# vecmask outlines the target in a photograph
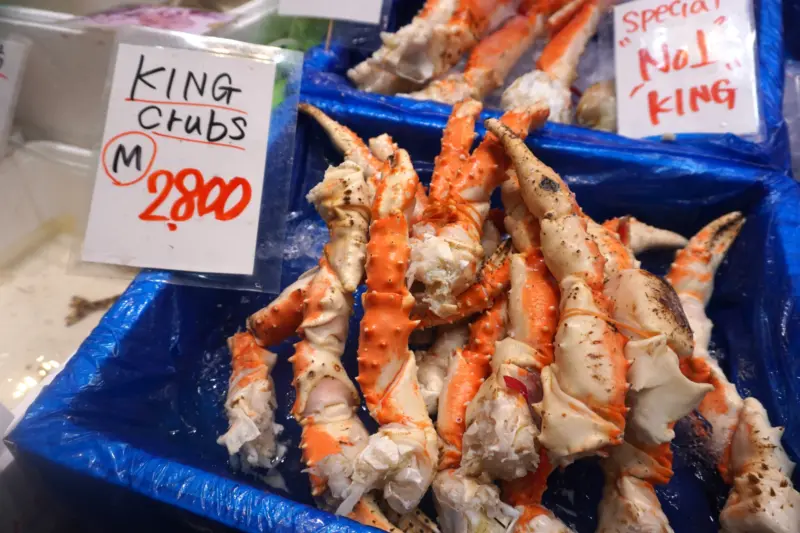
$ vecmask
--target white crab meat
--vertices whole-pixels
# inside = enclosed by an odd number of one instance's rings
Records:
[[[506,533],[511,531],[519,515],[519,511],[501,501],[499,491],[495,485],[467,475],[462,470],[445,470],[438,473],[433,482],[434,498],[442,533]]]
[[[433,474],[433,465],[420,460],[421,457],[435,455],[435,434],[433,438],[433,451],[424,449],[422,443],[430,443],[432,439],[424,430],[400,424],[388,424],[381,427],[378,432],[370,436],[367,444],[355,459],[352,483],[346,492],[346,496],[337,514],[346,514],[347,510],[365,493],[375,486],[383,486],[383,496],[392,509],[405,514],[416,508],[429,485]]]
[[[256,380],[239,390],[238,382],[250,373],[243,371],[237,376],[233,376],[229,389],[232,393],[226,398],[225,407],[230,425],[228,431],[217,439],[217,443],[226,446],[230,455],[239,454],[247,464],[254,467],[271,468],[283,457],[286,447],[278,442],[278,437],[283,430],[283,426],[276,423],[274,415],[277,404],[272,379]],[[266,366],[271,369],[274,365],[276,357],[273,353],[262,350],[270,360]]]
[[[678,356],[668,347],[666,335],[659,335],[648,339],[631,341],[626,344],[625,353],[626,357],[631,363],[628,373],[630,385],[630,408],[627,431],[635,437],[636,441],[645,444],[656,445],[671,441],[675,434],[671,427],[674,422],[687,415],[695,409],[707,392],[713,390],[713,386],[694,382],[685,377],[681,371]]]
[[[507,110],[530,107],[539,103],[545,103],[550,109],[549,121],[560,123],[570,123],[572,119],[572,113],[571,94],[569,88],[543,71],[535,70],[516,79],[505,91],[502,96],[501,103],[502,107]]]
[[[527,378],[520,375],[520,368],[512,364],[503,364],[493,370],[492,376],[483,383],[475,397],[468,407],[466,416],[467,428],[463,438],[463,455],[462,464],[465,471],[475,476],[484,471],[494,478],[507,479],[516,479],[535,469],[538,464],[538,448],[536,442],[538,430],[526,399],[523,395],[509,388],[503,380],[507,376],[521,382]],[[507,344],[512,339],[507,339],[498,343],[498,350],[502,350],[503,343]]]
[[[414,228],[414,234],[410,240],[411,256],[407,276],[409,286],[417,280],[429,289],[422,295],[422,300],[438,317],[447,317],[457,311],[456,296],[465,290],[474,280],[476,268],[485,255],[481,246],[469,232],[457,225],[449,225],[437,234],[431,225],[419,225]]]

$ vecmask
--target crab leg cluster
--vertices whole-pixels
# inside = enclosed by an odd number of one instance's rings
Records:
[[[744,223],[741,213],[731,213],[712,222],[701,230],[677,256],[667,276],[668,281],[675,287],[695,335],[694,353],[683,369],[691,378],[714,387],[699,405],[698,411],[711,427],[711,433],[706,442],[724,480],[732,484],[732,490],[720,515],[723,532],[768,532],[795,533],[800,531],[800,493],[792,487],[791,478],[794,467],[781,445],[782,428],[773,427],[762,404],[753,397],[743,398],[708,351],[712,325],[705,313],[705,306],[711,297],[714,274]]]
[[[540,224],[541,247],[545,262],[559,284],[561,296],[560,313],[553,364],[543,369],[541,375],[543,398],[533,406],[542,421],[539,441],[548,451],[551,461],[557,465],[566,465],[581,457],[602,453],[607,447],[621,444],[625,425],[627,381],[626,376],[628,364],[623,353],[623,340],[607,319],[610,312],[609,303],[603,294],[603,269],[605,261],[587,230],[587,220],[576,204],[567,186],[555,172],[535,158],[517,135],[498,121],[489,119],[486,127],[501,138],[507,152],[514,162],[525,204]]]
[[[447,148],[447,134],[443,145],[446,151],[439,158],[436,168],[444,168],[451,178],[446,179],[447,187],[435,187],[437,176],[435,172],[432,182],[431,202],[422,219],[412,228],[411,259],[407,276],[410,283],[418,282],[425,289],[418,298],[436,317],[453,319],[463,317],[462,307],[469,304],[470,298],[459,301],[458,297],[470,287],[477,277],[478,266],[484,255],[481,245],[482,229],[489,212],[489,203],[492,192],[505,178],[510,163],[495,135],[488,134],[467,160],[461,160],[465,150]],[[541,106],[506,113],[500,120],[523,138],[533,128],[543,124],[547,116],[547,110]],[[457,126],[471,131],[481,105],[469,99],[455,106],[447,131]],[[484,302],[487,307],[492,303],[487,297]],[[462,121],[462,117],[472,117]]]
[[[497,2],[454,0],[428,0],[412,22],[393,34],[382,34],[383,44],[372,56],[349,71],[347,76],[362,90],[387,94],[397,94],[419,100],[433,100],[453,105],[466,99],[483,100],[505,83],[506,78],[520,59],[538,38],[548,35],[550,40],[539,57],[536,69],[516,79],[502,94],[502,107],[507,110],[525,108],[541,103],[550,108],[550,121],[570,123],[573,119],[570,88],[577,77],[577,68],[582,54],[596,30],[605,8],[604,0],[504,0]],[[448,72],[470,48],[472,51],[463,69]],[[582,110],[581,120],[591,120],[591,111]],[[597,108],[586,103],[583,108]]]
[[[485,33],[494,29],[517,10],[520,0],[476,1],[452,0],[428,0],[411,22],[394,33],[381,34],[383,45],[366,60],[348,71],[348,77],[360,88],[371,92],[390,93],[405,92],[412,87],[421,85],[444,73],[457,63],[462,56],[476,44]]]
[[[568,123],[572,120],[570,87],[577,77],[577,69],[580,58],[588,42],[596,31],[603,9],[602,0],[586,0],[566,25],[554,35],[542,52],[538,60],[536,69],[516,79],[504,92],[502,98],[503,109],[513,109],[539,102],[544,102],[550,107],[550,121]]]
[[[570,529],[541,503],[550,472],[584,457],[599,456],[606,476],[598,532],[672,532],[654,489],[672,478],[671,443],[677,421],[695,410],[710,424],[709,448],[732,492],[720,517],[724,532],[799,532],[800,496],[789,481],[794,467],[779,444],[783,429],[772,427],[763,406],[754,398],[743,399],[708,352],[711,324],[703,310],[711,295],[714,274],[745,219],[736,212],[714,221],[690,240],[626,216],[597,224],[581,210],[565,181],[530,152],[522,138],[547,118],[547,106],[516,110],[486,122],[487,136],[471,153],[480,103],[468,98],[456,104],[444,133],[428,193],[420,183],[409,154],[385,134],[364,143],[356,134],[309,105],[302,110],[316,119],[345,157],[345,162],[326,171],[324,179],[307,195],[328,227],[330,239],[318,264],[247,320],[248,330],[230,337],[233,369],[226,408],[232,427],[218,440],[250,466],[271,468],[283,457],[271,372],[277,358],[266,349],[296,332],[300,338],[292,358],[296,398],[292,413],[302,428],[301,445],[314,496],[321,507],[388,531],[437,531],[436,526],[416,508],[430,487],[443,533],[570,533]],[[355,289],[365,281],[358,351],[358,386],[378,430],[370,435],[356,414],[362,399],[341,364]],[[683,246],[665,281],[639,268],[635,254],[654,248]],[[408,347],[414,330],[437,327],[432,347],[415,355]],[[577,0],[562,8],[579,14],[556,14],[555,29],[566,19],[565,32],[592,0]],[[489,196],[500,185],[504,211],[489,210]]]
[[[511,70],[536,39],[545,33],[545,24],[548,16],[557,6],[557,2],[541,1],[533,4],[527,11],[512,16],[496,31],[481,40],[471,53],[463,72],[456,72],[435,80],[422,89],[402,96],[420,100],[432,100],[450,104],[454,104],[468,98],[472,98],[481,101],[496,89],[501,86]]]

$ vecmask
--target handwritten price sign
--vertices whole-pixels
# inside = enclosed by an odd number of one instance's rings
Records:
[[[619,133],[632,137],[679,133],[719,133],[752,134],[758,131],[758,117],[754,52],[755,33],[753,29],[751,4],[749,0],[638,0],[618,5],[614,9],[616,84],[617,90]]]
[[[276,65],[240,57],[221,56],[199,51],[120,44],[114,69],[103,140],[82,259],[88,261],[199,272],[250,274],[253,269]]]

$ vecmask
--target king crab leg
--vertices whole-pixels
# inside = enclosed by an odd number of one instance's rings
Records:
[[[411,23],[394,33],[381,33],[383,44],[372,56],[348,71],[348,76],[360,89],[386,93],[398,92],[397,87],[403,84],[397,78],[408,80],[413,84],[424,84],[447,71],[456,64],[463,55],[476,44],[485,33],[495,28],[516,11],[519,0],[479,1],[449,0],[429,0]]]
[[[666,278],[676,290],[694,335],[695,341],[693,356],[684,363],[684,372],[693,379],[710,383],[714,386],[714,391],[708,394],[697,409],[714,428],[709,444],[713,456],[720,459],[719,466],[722,475],[729,483],[732,479],[729,472],[730,446],[742,406],[742,399],[735,387],[727,378],[715,359],[708,352],[713,325],[705,313],[705,306],[710,299],[713,291],[713,276],[744,223],[744,219],[740,213],[736,212],[724,216],[710,223],[691,239],[688,245],[679,252]]]
[[[482,371],[451,372],[448,388],[459,397],[447,406],[441,404],[439,428],[446,460],[439,466],[458,467],[463,443],[464,461],[458,470],[444,470],[434,480],[434,492],[438,507],[445,512],[443,531],[475,531],[481,527],[510,529],[519,513],[523,515],[516,528],[521,531],[547,531],[546,526],[552,531],[569,531],[557,518],[527,497],[531,491],[519,483],[504,486],[507,498],[517,507],[516,511],[501,503],[496,489],[488,481],[495,477],[510,478],[519,477],[536,468],[539,459],[535,439],[538,429],[530,411],[529,403],[537,400],[539,370],[552,361],[554,332],[557,324],[557,287],[543,263],[538,243],[538,225],[521,202],[518,184],[515,177],[503,184],[503,199],[507,214],[505,224],[519,253],[512,258],[512,281],[508,307],[510,323],[509,337],[500,341],[499,327],[482,324],[492,315],[486,315],[472,326],[474,332],[499,333],[490,343],[476,336],[486,354],[476,364],[482,364]],[[539,482],[540,493],[544,491],[546,475]],[[534,506],[542,512],[530,513]],[[498,521],[489,520],[493,515]]]
[[[544,368],[541,373],[543,399],[534,405],[535,412],[542,420],[539,442],[548,450],[550,460],[557,466],[569,464],[580,457],[606,453],[609,447],[621,444],[625,425],[625,397],[628,387],[626,376],[628,364],[623,352],[624,341],[607,320],[612,309],[603,293],[604,259],[587,231],[587,222],[566,185],[557,173],[538,160],[513,131],[498,121],[491,119],[486,122],[486,128],[498,136],[515,165],[525,204],[540,224],[541,249],[547,266],[560,285],[561,297],[560,316],[553,364]]]
[[[455,179],[461,166],[469,157],[471,148],[475,138],[475,123],[482,110],[482,103],[471,99],[466,99],[454,105],[443,134],[440,154],[435,158],[433,174],[431,180],[429,200],[435,204],[442,204],[446,202],[450,194],[450,186]],[[438,212],[429,213],[424,222],[434,224],[439,220],[435,216]]]
[[[577,77],[577,67],[581,56],[588,42],[596,31],[603,9],[601,0],[588,0],[583,4],[578,12],[566,26],[554,36],[542,52],[537,64],[537,69],[518,78],[504,91],[501,102],[504,109],[514,109],[544,102],[550,109],[550,120],[554,122],[571,123],[571,98],[570,87]]]
[[[742,213],[734,212],[715,220],[702,229],[677,256],[667,276],[668,281],[676,288],[696,338],[694,354],[685,369],[688,375],[699,381],[710,383],[714,387],[697,409],[712,427],[712,433],[708,442],[711,454],[718,460],[718,468],[724,480],[733,485],[730,495],[720,515],[722,530],[727,533],[753,532],[794,533],[800,531],[800,493],[792,487],[791,478],[794,467],[780,443],[783,428],[773,427],[764,408],[758,400],[751,397],[743,399],[708,351],[712,325],[704,310],[713,290],[713,277],[719,265],[744,224]]]
[[[411,262],[407,275],[410,285],[417,282],[424,286],[424,293],[418,298],[436,316],[445,318],[458,313],[457,297],[475,281],[478,266],[484,255],[480,245],[482,228],[488,214],[491,193],[506,177],[505,173],[510,163],[495,136],[487,132],[486,137],[467,160],[462,162],[457,174],[450,183],[449,192],[444,201],[431,202],[425,217],[412,228],[411,251]],[[543,108],[533,108],[528,110],[520,110],[506,113],[500,120],[524,137],[532,127],[538,127],[546,121],[547,111]]]
[[[441,439],[442,458],[440,458],[439,469],[455,468],[461,465],[463,438],[467,425],[467,414],[468,406],[478,392],[480,386],[491,373],[491,360],[496,344],[505,334],[507,306],[505,297],[500,297],[494,303],[491,308],[482,314],[469,328],[470,334],[468,343],[463,350],[457,351],[449,366],[446,381],[446,386],[440,399],[440,414],[437,421],[437,429]]]
[[[465,100],[454,107],[443,134],[441,153],[436,157],[428,199],[428,206],[432,204],[440,205],[446,202],[450,192],[450,186],[462,162],[467,159],[474,140],[474,124],[482,108],[480,103],[470,100]],[[442,338],[429,351],[418,358],[419,367],[418,374],[419,380],[429,413],[433,416],[437,412],[439,397],[452,353],[457,348],[463,347],[468,335],[466,328],[458,327],[454,330],[443,329],[439,334]],[[434,216],[429,206],[422,214],[413,226],[427,226],[433,228],[440,226],[440,219]],[[436,316],[427,312],[428,321],[423,319],[422,327],[429,327],[437,324],[434,320]],[[446,352],[446,357],[442,357],[442,352]],[[447,334],[451,330],[455,334]]]
[[[446,533],[468,533],[484,531],[491,533],[500,533],[510,530],[518,516],[518,511],[500,501],[500,492],[491,482],[489,476],[472,476],[461,467],[463,439],[466,428],[466,412],[491,370],[491,361],[497,341],[505,335],[505,325],[507,318],[506,299],[503,295],[470,326],[470,339],[468,345],[452,358],[446,381],[446,386],[440,398],[439,413],[437,428],[441,441],[442,454],[438,472],[433,483],[434,500],[442,530]]]
[[[639,268],[632,251],[623,241],[622,236],[628,237],[628,223],[600,225],[587,219],[588,232],[604,259],[605,293],[612,314],[608,318],[626,338],[624,355],[630,364],[626,377],[632,386],[628,394],[629,410],[624,444],[609,451],[610,456],[602,462],[606,475],[606,484],[600,508],[600,531],[604,533],[630,531],[671,531],[654,492],[653,484],[667,483],[672,476],[670,442],[674,436],[673,427],[677,420],[690,413],[699,403],[711,387],[688,380],[682,372],[679,356],[688,357],[692,351],[692,334],[676,294],[666,282]]]
[[[247,327],[261,346],[271,346],[279,343],[293,335],[303,318],[303,305],[308,287],[318,269],[315,267],[302,275],[267,306],[247,319]],[[369,196],[371,200],[383,164],[381,159],[375,157],[365,143],[351,130],[333,120],[320,110],[308,104],[300,104],[299,109],[316,120],[329,136],[334,145],[342,152],[344,159],[358,165],[368,179]],[[352,292],[360,281],[350,275],[345,281],[346,289]],[[346,254],[336,254],[340,261],[363,260],[363,254],[356,258],[348,258]],[[338,229],[330,227],[331,237]],[[340,239],[335,242],[346,242]]]
[[[506,77],[522,55],[544,31],[544,24],[548,14],[535,7],[524,14],[516,15],[507,20],[500,29],[481,40],[471,53],[463,72],[454,73],[435,80],[419,91],[400,95],[419,100],[432,100],[453,105],[467,98],[473,98],[480,101],[504,83]]]
[[[290,328],[300,326],[304,318],[310,289],[321,272],[318,267],[303,274],[300,279],[286,289],[269,305],[247,319],[249,332],[235,335],[228,340],[232,355],[233,371],[226,405],[231,429],[218,440],[227,446],[230,454],[242,451],[248,464],[264,467],[269,466],[280,458],[281,446],[276,444],[276,435],[283,427],[274,423],[274,412],[276,405],[270,374],[274,364],[274,357],[261,347],[279,343],[290,335]],[[326,245],[324,255],[327,266],[334,272],[346,292],[353,292],[362,278],[369,214],[368,205],[349,201],[363,191],[366,195],[366,185],[360,168],[352,162],[346,162],[338,167],[328,169],[325,179],[309,193],[309,198],[314,204],[329,228],[330,242]],[[247,375],[258,376],[254,381]]]
[[[575,16],[587,0],[571,0],[562,6],[547,20],[546,27],[549,34],[554,35],[564,28]]]
[[[465,456],[463,468],[473,475],[486,471],[492,478],[516,479],[537,468],[538,456],[535,439],[539,430],[528,405],[540,401],[540,371],[553,361],[553,339],[558,321],[558,289],[544,262],[539,244],[538,223],[528,212],[522,201],[516,176],[512,176],[503,186],[503,200],[507,214],[505,224],[519,253],[513,255],[511,263],[511,287],[509,295],[509,336],[498,343],[492,362],[492,374],[482,386],[478,395],[467,411],[468,429],[464,437]]]
[[[247,318],[247,328],[260,346],[272,346],[278,344],[295,333],[296,329],[302,321],[303,311],[303,304],[308,288],[319,267],[315,267],[301,275],[294,283],[284,289],[277,298],[268,305]]]
[[[282,426],[275,423],[274,412],[277,406],[273,382],[270,375],[276,361],[276,355],[259,346],[252,334],[244,332],[236,334],[228,339],[228,345],[232,355],[232,370],[228,394],[225,404],[226,413],[230,422],[230,429],[218,439],[218,443],[226,446],[230,455],[240,454],[247,465],[263,468],[272,468],[282,457],[286,448],[277,442],[277,438],[283,430]]]
[[[345,499],[339,507],[339,513],[346,513],[363,494],[374,488],[382,488],[385,501],[396,513],[405,514],[414,509],[431,484],[438,455],[436,434],[420,391],[414,355],[408,348],[408,337],[418,324],[408,318],[415,301],[404,284],[408,261],[408,216],[412,212],[418,179],[407,152],[398,149],[390,160],[391,168],[380,180],[372,208],[372,221],[367,249],[367,289],[363,297],[364,315],[361,322],[358,353],[359,373],[357,380],[361,386],[370,413],[381,427],[355,459],[355,471]]]
[[[315,119],[327,134],[335,146],[342,154],[345,161],[350,161],[359,166],[364,173],[369,189],[369,199],[372,200],[377,183],[380,178],[380,172],[383,167],[383,161],[374,155],[370,149],[358,135],[348,128],[336,122],[319,109],[309,104],[302,103],[298,105],[299,110]],[[392,144],[391,138],[387,135],[381,137],[385,144]]]
[[[303,428],[300,447],[311,475],[312,494],[323,506],[332,509],[340,499],[339,494],[348,486],[354,457],[366,443],[369,434],[354,412],[359,403],[358,393],[342,367],[340,360],[343,352],[352,305],[352,296],[343,286],[342,279],[360,279],[363,263],[349,261],[342,257],[364,247],[369,214],[366,183],[359,166],[346,161],[338,167],[328,169],[324,180],[309,193],[309,198],[326,217],[332,239],[306,287],[304,295],[303,319],[298,329],[301,340],[295,346],[295,353],[290,359],[294,369],[294,383],[297,393],[292,412]],[[371,499],[365,498],[358,502],[351,517],[365,524],[390,530],[395,530]]]
[[[626,336],[625,355],[631,364],[627,376],[632,386],[628,396],[630,408],[624,444],[610,451],[610,456],[602,462],[606,475],[606,485],[600,507],[599,532],[672,531],[655,495],[654,484],[666,484],[672,476],[672,455],[669,444],[674,437],[673,427],[678,420],[693,411],[711,387],[688,380],[682,372],[680,358],[690,356],[692,349],[692,335],[677,296],[670,286],[661,279],[638,268],[624,267],[636,262],[629,249],[617,240],[617,247],[604,246],[613,254],[628,255],[621,258],[608,258],[606,265],[614,265],[618,270],[607,271],[605,293],[611,303],[612,317],[619,330]],[[608,239],[615,240],[614,234],[596,224],[600,231],[596,238],[598,243]]]
[[[359,167],[346,161],[338,168],[331,168],[326,172],[325,179],[308,194],[320,212],[330,213],[327,223],[348,221],[348,231],[331,232],[332,239],[352,242],[348,245],[334,241],[325,251],[306,293],[303,321],[298,329],[301,339],[295,346],[295,354],[288,360],[293,364],[296,398],[292,413],[303,428],[300,447],[311,475],[312,494],[331,508],[339,501],[352,476],[354,458],[367,442],[368,433],[354,412],[360,403],[357,391],[341,364],[352,305],[351,292],[346,290],[334,265],[344,265],[331,253],[365,246],[369,218],[367,186]],[[364,270],[362,261],[345,264],[356,270]],[[360,279],[362,272],[349,272],[347,277]],[[365,502],[359,513],[373,508]]]
[[[538,222],[531,214],[522,199],[519,181],[515,173],[502,185],[502,200],[507,212],[505,225],[511,235],[516,249],[525,254],[525,276],[516,273],[522,265],[515,263],[515,273],[513,277],[510,310],[512,324],[511,337],[523,344],[519,346],[521,353],[526,345],[539,353],[534,358],[535,364],[529,370],[528,383],[533,383],[536,387],[525,387],[527,404],[541,400],[541,369],[553,363],[555,333],[558,323],[558,306],[559,291],[554,279],[547,269],[540,246],[540,230]],[[538,464],[521,478],[503,481],[503,497],[521,513],[516,525],[517,533],[572,533],[572,531],[540,503],[547,486],[547,479],[553,469],[545,450],[540,450]],[[516,382],[506,380],[507,386]],[[517,380],[524,384],[526,380]]]

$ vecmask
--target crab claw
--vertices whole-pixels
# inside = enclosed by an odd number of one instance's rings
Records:
[[[626,357],[632,362],[628,375],[631,385],[630,414],[628,420],[628,430],[632,438],[643,444],[654,445],[670,442],[674,437],[673,426],[675,422],[695,409],[706,394],[713,389],[712,385],[693,382],[682,373],[677,355],[668,347],[666,335],[659,335],[648,339],[628,341],[625,350]]]
[[[717,219],[706,226],[690,240],[688,245],[683,249],[679,251],[669,273],[666,277],[680,295],[692,295],[705,305],[712,295],[714,274],[744,225],[745,219],[740,212],[732,212]]]
[[[318,267],[314,267],[300,276],[296,281],[284,289],[277,298],[264,308],[256,312],[247,319],[247,327],[260,346],[269,346],[277,344],[294,334],[303,319],[303,303],[306,297],[307,290],[318,271]]]
[[[326,132],[337,149],[342,153],[345,160],[354,162],[362,169],[366,177],[369,178],[380,170],[381,163],[371,152],[362,139],[351,130],[335,121],[317,108],[309,104],[302,103],[298,105],[299,110],[315,119]]]
[[[800,530],[800,493],[792,487],[790,479],[795,465],[789,459],[780,443],[784,428],[771,427],[765,408],[755,398],[746,398],[744,403],[731,447],[731,468],[735,476],[732,491],[720,516],[723,533],[739,533],[796,532]]]
[[[684,313],[678,296],[673,288],[659,277],[639,269],[629,269],[618,273],[607,281],[604,292],[613,301],[614,317],[623,324],[638,325],[639,332],[647,333],[649,332],[662,333],[668,338],[670,347],[681,357],[687,357],[693,354],[694,344],[692,331]]]
[[[602,223],[604,227],[617,233],[622,243],[628,246],[635,255],[649,250],[667,248],[682,248],[688,244],[688,240],[681,235],[667,230],[648,225],[631,216],[618,217]]]

